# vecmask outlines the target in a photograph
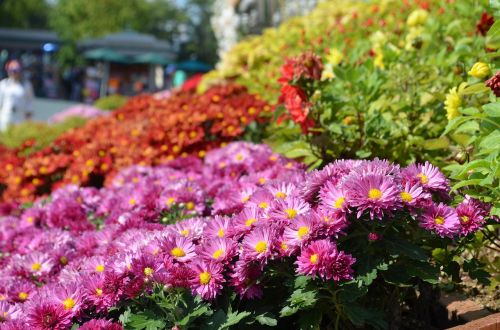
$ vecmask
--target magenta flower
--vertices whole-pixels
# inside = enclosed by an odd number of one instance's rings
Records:
[[[24,256],[20,262],[20,267],[25,274],[39,278],[46,277],[51,271],[54,266],[54,264],[52,260],[48,254],[37,252],[33,252],[28,255]]]
[[[99,319],[93,319],[83,324],[79,329],[80,330],[123,330],[123,329],[122,325],[113,322],[109,320]]]
[[[249,299],[258,299],[262,297],[263,293],[262,286],[256,283],[262,274],[262,270],[259,264],[244,261],[240,260],[241,261],[236,262],[234,271],[231,277],[231,285],[242,299],[244,298]]]
[[[439,169],[426,161],[424,165],[420,164],[413,164],[403,169],[402,173],[404,178],[408,181],[414,182],[418,182],[427,190],[433,192],[437,192],[448,193],[450,189],[449,182],[444,175]]]
[[[456,207],[456,210],[460,225],[459,228],[460,234],[464,236],[477,231],[482,228],[485,222],[485,214],[487,217],[488,212],[484,210],[482,203],[468,196]]]
[[[263,209],[256,207],[248,207],[243,210],[240,214],[233,218],[231,222],[231,226],[229,229],[229,236],[239,236],[245,234],[249,232],[259,223],[266,220],[263,219]]]
[[[432,201],[432,196],[428,193],[424,191],[420,183],[418,182],[407,181],[404,185],[403,189],[400,193],[400,198],[402,203],[409,206],[414,207],[420,207],[424,204]]]
[[[174,236],[172,235],[165,240],[161,245],[162,249],[165,253],[167,257],[172,259],[178,262],[187,262],[196,257],[195,248],[191,240],[185,238],[181,236]]]
[[[203,299],[210,300],[214,299],[217,295],[222,289],[224,281],[224,278],[222,274],[222,268],[219,264],[208,262],[201,261],[193,263],[190,267],[192,271],[193,276],[190,282],[191,284],[191,288],[195,294],[199,294]]]
[[[15,319],[19,316],[20,312],[19,308],[14,305],[10,304],[5,301],[0,301],[0,328],[2,328],[2,323],[11,320]]]
[[[251,261],[265,261],[272,256],[275,247],[276,241],[276,236],[274,231],[270,227],[266,226],[267,227],[258,227],[253,230],[244,238],[243,243],[243,259]]]
[[[389,215],[399,207],[399,191],[398,187],[390,176],[384,176],[376,174],[369,174],[365,176],[352,175],[344,182],[343,186],[347,199],[347,203],[351,206],[357,208],[357,217],[360,218],[365,211],[369,211],[370,219],[378,218],[381,221],[385,215]]]
[[[286,246],[291,248],[298,247],[308,243],[315,235],[321,224],[316,217],[312,216],[300,216],[294,221],[286,227],[283,236]]]
[[[66,330],[70,328],[72,323],[71,321],[73,314],[70,310],[65,309],[62,305],[51,301],[44,300],[31,304],[26,309],[27,319],[30,329],[39,330]]]
[[[229,217],[216,216],[208,222],[203,232],[203,236],[210,239],[227,237],[230,225],[232,221]]]
[[[427,230],[436,232],[439,236],[444,237],[446,236],[451,238],[458,234],[460,229],[460,221],[457,215],[457,212],[452,208],[440,203],[439,205],[431,204],[425,211],[420,220],[420,226]]]
[[[320,191],[320,204],[322,208],[336,212],[346,212],[348,209],[348,205],[346,201],[346,197],[344,192],[342,188],[337,186],[331,181],[327,181]]]
[[[269,217],[274,220],[289,222],[296,220],[299,216],[304,215],[308,213],[310,209],[310,205],[303,200],[299,198],[287,198],[289,199],[275,201],[269,211]]]
[[[233,240],[220,238],[216,238],[211,240],[210,240],[203,243],[199,246],[197,254],[206,261],[209,262],[224,264],[232,259],[236,254],[236,244]]]
[[[296,196],[298,192],[297,191],[297,187],[293,183],[276,181],[267,186],[266,187],[267,190],[273,195],[275,199],[280,200],[282,200],[292,196]]]
[[[77,316],[81,313],[85,303],[85,297],[84,293],[79,285],[75,283],[69,283],[65,285],[56,284],[52,287],[49,294],[51,300],[63,307],[66,311],[70,312],[72,316]]]
[[[338,251],[335,244],[327,240],[313,241],[309,246],[302,249],[302,251],[296,262],[297,266],[297,271],[299,274],[308,275],[314,277],[318,276],[324,280],[328,280],[332,279],[336,281],[347,280],[352,279],[352,271],[351,267],[355,260],[352,256],[345,254],[341,251]]]

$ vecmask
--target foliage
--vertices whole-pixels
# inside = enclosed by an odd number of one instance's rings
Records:
[[[285,105],[277,111],[277,122],[269,128],[269,138],[265,141],[287,156],[303,158],[309,166],[316,167],[336,158],[385,158],[406,164],[413,161],[429,160],[440,164],[448,153],[450,139],[440,136],[447,123],[445,102],[448,91],[460,82],[474,62],[486,54],[485,39],[477,29],[482,13],[488,9],[486,1],[449,3],[445,1],[384,1],[380,2],[338,1],[325,1],[310,15],[290,20],[277,28],[265,31],[263,35],[241,42],[224,58],[218,71],[210,74],[205,83],[222,78],[233,79],[260,93],[272,103],[279,101]],[[321,60],[320,75],[312,79],[302,79],[300,75],[287,80],[279,70],[286,70],[286,63],[304,58],[304,54],[316,54]],[[292,111],[286,102],[301,97],[299,108],[307,116],[309,129],[301,132],[298,127],[279,115]],[[284,84],[298,88],[303,92],[303,96],[283,92]]]
[[[244,87],[231,84],[212,88],[200,96],[186,91],[163,100],[147,94],[131,98],[126,105],[106,116],[89,120],[85,126],[60,136],[47,147],[24,158],[22,149],[16,157],[0,157],[0,168],[8,170],[0,172],[0,185],[6,186],[2,196],[3,201],[27,201],[48,193],[59,186],[71,183],[88,186],[100,186],[109,182],[119,169],[136,164],[161,164],[180,156],[194,155],[202,158],[205,152],[242,136],[250,139],[257,139],[261,136],[263,124],[267,121],[264,115],[272,110],[267,104],[256,96],[248,93]]]
[[[114,110],[121,107],[125,105],[128,99],[128,97],[116,94],[104,97],[102,97],[95,101],[94,106],[100,109],[105,110]]]
[[[18,124],[12,125],[4,132],[0,133],[0,144],[12,149],[23,148],[22,154],[28,155],[44,148],[50,144],[57,138],[69,130],[83,126],[86,121],[84,118],[72,117],[60,123],[54,124],[48,124],[41,122],[33,122],[29,121]]]
[[[348,329],[356,327],[374,328],[425,329],[432,327],[430,315],[440,277],[447,275],[453,281],[461,269],[481,281],[487,281],[487,273],[478,259],[470,258],[461,267],[453,260],[489,218],[487,206],[469,199],[454,209],[446,205],[450,200],[446,177],[430,164],[400,167],[388,162],[339,160],[320,171],[307,173],[303,166],[272,152],[268,146],[235,141],[224,148],[209,151],[204,159],[179,159],[158,167],[136,166],[121,171],[107,189],[70,186],[53,192],[48,199],[35,202],[32,206],[13,210],[9,216],[0,218],[0,269],[2,301],[0,307],[6,327],[16,322],[32,327],[46,321],[58,329],[76,328],[89,329],[93,318],[119,322],[127,329],[257,329],[274,326],[284,329]],[[470,221],[462,221],[464,214],[470,215]]]
[[[50,7],[45,0],[5,0],[1,2],[0,9],[0,26],[11,28],[21,28],[25,29],[34,28],[47,28],[48,19]]]

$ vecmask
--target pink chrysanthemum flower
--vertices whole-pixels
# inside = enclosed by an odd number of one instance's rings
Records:
[[[85,302],[85,296],[81,289],[81,287],[75,283],[69,283],[71,284],[62,285],[58,284],[51,288],[50,299],[61,305],[65,310],[70,312],[74,316],[78,316],[81,312]]]
[[[81,264],[81,270],[85,273],[103,273],[106,269],[106,261],[104,257],[100,256],[93,256],[82,261]]]
[[[16,280],[10,285],[9,290],[9,295],[11,300],[16,302],[23,303],[29,300],[34,292],[36,291],[36,287],[31,281],[23,280]]]
[[[353,207],[357,207],[357,217],[360,218],[365,211],[368,211],[371,219],[377,218],[382,220],[385,215],[390,214],[399,207],[399,189],[395,184],[391,177],[372,174],[364,176],[352,175],[343,183],[343,189],[346,194],[348,204]]]
[[[113,322],[108,320],[100,319],[93,319],[83,324],[79,329],[80,330],[123,330],[123,329],[122,325]]]
[[[181,236],[171,236],[166,239],[161,245],[162,249],[165,253],[167,257],[179,262],[187,262],[191,260],[196,257],[195,248],[191,240],[185,238]]]
[[[16,319],[20,312],[19,308],[14,305],[10,304],[5,301],[0,301],[0,328],[2,327],[1,323],[11,320]]]
[[[329,209],[336,212],[346,212],[348,208],[348,204],[346,201],[346,197],[344,192],[342,188],[337,186],[331,181],[327,181],[320,191],[320,205],[325,209]]]
[[[108,295],[104,293],[105,286],[104,281],[104,275],[100,274],[101,275],[92,275],[85,277],[82,283],[82,287],[88,303],[89,305],[94,307],[98,313],[102,313],[107,311],[111,307],[114,302],[112,298]]]
[[[439,236],[444,237],[452,237],[459,233],[460,227],[460,221],[455,210],[441,203],[439,205],[431,204],[425,211],[420,220],[420,226],[428,230],[436,232]]]
[[[137,278],[140,278],[147,282],[151,281],[153,278],[153,276],[162,270],[163,266],[160,259],[151,254],[147,253],[141,253],[140,255],[132,260],[132,264],[131,271]]]
[[[61,305],[51,301],[42,301],[32,304],[26,309],[27,319],[30,329],[39,330],[66,330],[70,328],[72,324],[71,320],[73,315],[71,311],[66,309]]]
[[[289,197],[296,196],[297,194],[297,187],[293,183],[277,181],[270,184],[270,185],[266,186],[266,188],[274,197],[274,199],[281,200],[283,200]]]
[[[257,284],[257,280],[261,277],[262,273],[261,265],[240,260],[235,263],[235,265],[233,274],[231,274],[231,285],[242,299],[258,299],[262,297],[263,293],[262,286],[259,284]]]
[[[261,208],[255,207],[249,207],[244,209],[241,213],[234,217],[231,223],[232,226],[229,229],[229,233],[228,233],[230,237],[235,236],[239,236],[247,233],[251,231],[259,222],[263,221],[263,212]]]
[[[53,261],[48,254],[44,253],[37,252],[33,252],[28,255],[24,256],[21,262],[21,267],[26,273],[30,275],[38,278],[47,276],[51,271],[53,269],[54,265]]]
[[[420,164],[412,164],[405,168],[402,172],[403,176],[407,181],[418,182],[423,186],[423,188],[429,191],[438,192],[448,193],[450,189],[449,186],[449,182],[442,172],[438,168],[426,161],[424,165]]]
[[[289,222],[296,220],[299,216],[307,214],[310,210],[310,205],[303,200],[299,198],[289,198],[285,200],[279,200],[274,202],[271,209],[269,211],[269,217],[274,220]]]
[[[217,238],[223,238],[227,237],[230,225],[232,221],[230,218],[221,216],[216,216],[208,222],[203,232],[204,238],[212,239]]]
[[[404,185],[402,191],[400,192],[400,196],[401,202],[405,205],[412,207],[420,207],[424,204],[428,202],[432,201],[432,196],[428,193],[424,191],[420,183],[416,182],[407,181]]]
[[[243,243],[243,259],[248,260],[265,261],[272,256],[275,247],[276,241],[276,236],[274,231],[270,227],[266,226],[267,227],[258,227],[253,230],[244,238]]]
[[[325,280],[332,279],[336,281],[347,280],[352,279],[352,264],[354,264],[355,260],[352,256],[345,254],[341,251],[338,251],[335,244],[327,240],[313,241],[309,246],[302,249],[302,251],[296,262],[297,266],[297,272],[300,274],[313,276],[313,278],[317,276]]]
[[[285,229],[283,236],[285,240],[287,246],[292,247],[299,247],[309,242],[311,238],[313,238],[320,225],[320,224],[317,218],[313,216],[299,216],[297,220],[288,225]]]
[[[456,210],[460,225],[459,227],[460,235],[465,236],[469,234],[477,231],[482,228],[485,222],[484,214],[484,210],[482,207],[482,203],[468,196],[456,207]]]
[[[209,262],[213,262],[223,264],[233,258],[236,254],[236,245],[233,240],[220,238],[216,238],[209,241],[202,243],[198,248],[198,255],[206,261]]]
[[[337,238],[339,235],[344,233],[343,231],[348,227],[349,223],[347,219],[346,213],[343,212],[333,211],[330,209],[319,208],[314,215],[318,220],[320,224],[318,231],[318,237]]]
[[[188,220],[180,221],[168,228],[178,235],[193,240],[200,238],[206,223],[199,218],[193,218]]]
[[[214,299],[217,295],[222,289],[224,281],[224,278],[222,274],[222,268],[219,264],[201,261],[202,262],[196,262],[191,264],[190,267],[194,275],[190,281],[192,290],[194,294],[199,294],[203,299],[210,300]]]

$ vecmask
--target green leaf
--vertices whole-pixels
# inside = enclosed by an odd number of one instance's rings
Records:
[[[436,284],[439,282],[438,278],[439,274],[439,270],[428,263],[415,261],[407,265],[407,271],[410,275],[418,277],[422,280],[432,284]]]
[[[468,179],[470,180],[465,180],[461,181],[453,186],[452,189],[454,191],[465,186],[472,185],[470,186],[479,185],[482,180],[483,179]]]
[[[209,311],[209,308],[206,306],[200,306],[200,307],[189,312],[189,314],[187,315],[181,320],[176,325],[185,326],[187,325],[196,319],[203,315]]]
[[[161,319],[151,311],[144,311],[146,312],[141,312],[137,314],[132,314],[130,317],[129,327],[136,330],[158,330],[163,329],[166,325],[165,321]]]
[[[310,309],[316,304],[317,300],[317,290],[307,290],[304,288],[300,288],[295,290],[287,301],[287,305],[280,310],[280,316],[284,317],[292,315],[303,309]]]
[[[351,282],[353,283],[344,284],[342,285],[341,290],[338,294],[338,299],[343,303],[350,303],[365,295],[368,291],[368,287],[363,285],[364,286],[359,286],[357,282]]]
[[[495,102],[497,103],[491,103],[487,104],[482,107],[484,111],[488,116],[493,117],[500,117],[500,102]]]
[[[226,313],[221,309],[218,309],[210,319],[202,327],[203,330],[216,330],[220,328],[224,323],[226,321],[227,317]]]
[[[490,90],[484,83],[485,82],[480,82],[482,83],[478,83],[471,85],[468,86],[461,91],[461,94],[468,95],[472,94],[476,94],[486,92]]]
[[[131,312],[129,307],[127,310],[122,313],[119,317],[119,321],[120,321],[122,325],[127,325],[130,320]]]
[[[247,311],[240,312],[236,311],[237,312],[231,312],[227,315],[227,319],[219,328],[219,330],[228,329],[232,326],[236,325],[242,320],[251,315],[251,313]]]
[[[264,313],[255,317],[255,318],[259,324],[268,326],[272,327],[277,326],[277,320],[274,316],[274,315],[268,313]]]
[[[76,330],[80,328],[80,325],[76,323],[74,324],[73,324],[70,330]]]
[[[410,286],[409,282],[411,278],[411,276],[406,270],[406,269],[405,265],[399,264],[393,264],[392,266],[391,264],[389,271],[383,273],[383,277],[387,282],[401,287],[405,287]]]
[[[423,141],[423,148],[427,150],[433,150],[444,149],[448,147],[450,143],[449,144],[449,140],[445,137],[440,137],[442,138],[430,139]]]

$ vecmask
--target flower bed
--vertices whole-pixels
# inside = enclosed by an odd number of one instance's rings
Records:
[[[194,158],[181,158],[158,167],[136,166],[120,171],[109,188],[100,189],[71,186],[55,191],[50,197],[0,220],[0,326],[4,329],[68,329],[75,324],[82,325],[81,329],[122,329],[118,322],[131,329],[196,328],[202,327],[222,329],[245,323],[260,327],[278,325],[285,328],[367,325],[377,328],[400,325],[397,319],[390,321],[392,313],[399,311],[399,321],[407,314],[394,306],[415,303],[418,299],[409,295],[415,288],[437,283],[440,273],[455,276],[460,267],[452,258],[471,234],[484,226],[488,218],[488,206],[466,196],[455,209],[447,205],[450,199],[448,179],[430,163],[410,165],[404,168],[386,161],[339,160],[319,171],[305,172],[303,166],[273,153],[267,146],[239,142],[207,153],[204,161]],[[472,264],[463,263],[470,275],[479,274]],[[447,258],[430,253],[439,246]]]
[[[247,93],[245,88],[234,85],[213,88],[201,95],[184,92],[166,99],[160,99],[150,95],[139,96],[131,99],[125,106],[108,116],[91,120],[82,128],[74,130],[61,136],[47,147],[27,157],[22,157],[22,148],[16,155],[9,157],[0,157],[0,185],[5,187],[2,197],[3,201],[30,201],[49,192],[53,189],[69,183],[87,186],[99,186],[110,181],[119,169],[136,164],[147,165],[163,163],[179,156],[194,155],[202,157],[206,151],[246,134],[249,139],[260,132],[259,123],[263,121],[262,113],[272,111],[266,103],[255,96]]]

